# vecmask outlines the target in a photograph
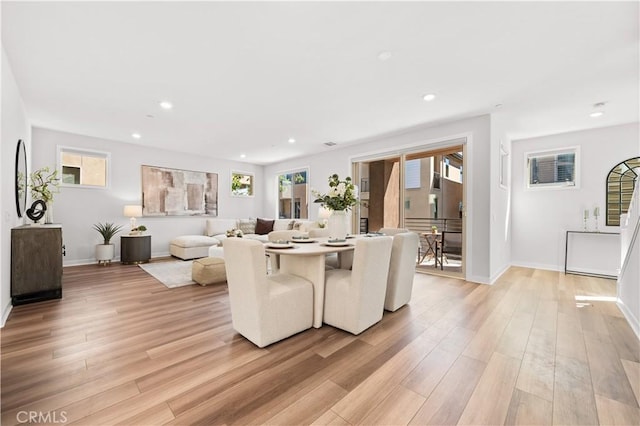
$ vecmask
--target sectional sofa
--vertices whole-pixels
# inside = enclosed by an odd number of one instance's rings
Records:
[[[204,233],[200,235],[189,235],[179,236],[173,239],[170,244],[170,254],[184,260],[206,257],[209,255],[209,246],[222,246],[222,241],[227,238],[227,232],[234,230],[241,230],[244,238],[255,239],[267,243],[269,232],[281,230],[299,230],[304,233],[314,228],[320,228],[318,222],[301,219],[263,219],[259,218],[239,219],[230,219],[212,218],[205,221]]]

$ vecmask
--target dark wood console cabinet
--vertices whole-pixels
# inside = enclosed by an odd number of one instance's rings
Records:
[[[121,238],[121,263],[126,264],[136,264],[149,262],[151,255],[151,235],[123,235]]]
[[[62,297],[62,262],[63,254],[62,225],[50,224],[52,225],[22,226],[11,229],[11,296],[13,305],[17,305],[51,299],[57,299]]]

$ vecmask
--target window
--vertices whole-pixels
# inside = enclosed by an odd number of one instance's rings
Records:
[[[419,189],[421,186],[421,159],[414,159],[410,160],[405,160],[405,189]]]
[[[232,195],[237,196],[246,197],[250,197],[254,196],[254,175],[250,173],[240,172],[231,172],[231,191]]]
[[[622,162],[613,167],[607,176],[607,192],[606,197],[607,201],[606,218],[606,226],[620,226],[620,215],[628,212],[628,210],[635,187],[638,181],[638,176],[640,173],[640,157],[635,157]]]
[[[308,177],[308,169],[302,169],[289,172],[285,172],[278,175],[278,218],[304,219],[308,218],[308,197],[309,192]]]
[[[109,178],[110,154],[106,152],[89,150],[62,146],[58,146],[58,168],[62,186],[76,186],[94,188],[105,188],[109,186]]]
[[[527,187],[531,189],[536,188],[578,188],[578,158],[579,156],[578,147],[568,148],[569,149],[544,151],[526,154]]]

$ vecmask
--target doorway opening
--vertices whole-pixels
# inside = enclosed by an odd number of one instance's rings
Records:
[[[420,246],[416,264],[416,271],[463,278],[465,270],[464,254],[465,250],[464,226],[465,218],[465,190],[464,157],[465,143],[444,148],[403,153],[399,155],[385,156],[353,162],[353,174],[359,186],[361,204],[354,212],[359,233],[375,232],[383,228],[405,228],[419,235]]]

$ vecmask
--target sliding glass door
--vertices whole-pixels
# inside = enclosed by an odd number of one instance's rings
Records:
[[[353,175],[359,185],[361,205],[354,213],[355,219],[354,231],[362,233],[377,231],[382,228],[406,228],[418,234],[420,239],[420,250],[416,261],[418,271],[462,277],[464,272],[464,202],[465,198],[464,181],[464,144],[453,144],[443,148],[430,150],[408,151],[400,155],[354,161],[353,166]]]

